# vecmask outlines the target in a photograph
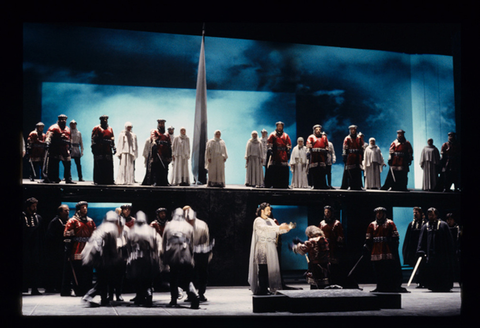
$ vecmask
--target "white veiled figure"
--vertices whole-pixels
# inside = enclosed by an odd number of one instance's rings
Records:
[[[380,149],[375,143],[375,139],[370,137],[369,141],[369,145],[365,148],[363,161],[362,164],[364,168],[365,182],[365,189],[381,189],[381,184],[380,175],[385,165],[384,159]]]
[[[117,151],[116,155],[118,156],[120,161],[116,179],[115,182],[117,184],[132,184],[135,182],[134,171],[135,171],[134,164],[135,159],[138,157],[138,149],[137,136],[131,131],[133,127],[131,122],[125,122],[125,129],[120,133],[119,138],[117,144]]]
[[[419,164],[423,171],[422,190],[435,190],[436,186],[437,186],[439,170],[438,167],[440,164],[440,154],[438,148],[433,145],[433,140],[429,138],[428,142],[429,144],[425,147],[422,150]]]
[[[273,219],[269,218],[263,218],[259,216],[254,220],[250,253],[248,281],[254,296],[260,292],[258,265],[261,264],[267,264],[269,288],[272,293],[282,288],[280,269],[278,255],[276,245],[277,235],[288,232],[288,230],[281,229],[281,226],[277,225]]]
[[[173,140],[172,146],[173,164],[172,180],[171,181],[172,185],[190,185],[190,180],[189,167],[188,162],[190,158],[190,143],[189,138],[186,134],[186,130],[183,126],[180,130],[180,135],[176,136]]]
[[[225,143],[221,138],[221,133],[219,130],[215,130],[214,138],[207,141],[205,155],[205,167],[208,172],[208,179],[207,186],[211,187],[214,186],[221,187],[225,187],[225,162],[228,158],[227,150]]]
[[[292,177],[291,188],[309,188],[307,174],[307,169],[308,165],[307,160],[307,149],[304,145],[304,140],[301,136],[297,140],[297,144],[292,151],[289,165],[292,172]]]
[[[245,156],[246,162],[246,175],[245,186],[262,186],[264,178],[263,173],[263,164],[265,160],[264,153],[264,148],[262,142],[259,140],[257,131],[252,131],[252,137],[247,141],[246,148]]]

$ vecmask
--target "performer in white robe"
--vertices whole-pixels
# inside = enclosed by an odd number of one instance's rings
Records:
[[[221,138],[221,131],[216,130],[214,134],[214,138],[207,141],[205,155],[205,167],[208,172],[208,176],[207,187],[225,187],[225,163],[228,158],[227,150],[225,143]]]
[[[262,203],[257,209],[256,216],[258,217],[254,220],[253,227],[249,263],[248,281],[251,287],[253,295],[263,295],[273,293],[282,288],[281,276],[277,249],[276,244],[278,235],[286,233],[291,230],[288,224],[284,223],[277,225],[274,220],[270,218],[271,208],[268,203]],[[267,286],[270,290],[268,291]]]
[[[128,184],[126,185],[134,184],[135,180],[134,174],[135,170],[134,163],[135,160],[138,156],[138,149],[137,136],[132,131],[133,125],[129,122],[125,122],[125,129],[120,133],[117,145],[117,151],[116,155],[118,156],[120,161],[116,179],[116,184]]]
[[[381,187],[380,173],[382,172],[384,166],[386,166],[383,156],[380,149],[376,144],[375,138],[369,138],[369,145],[365,148],[363,161],[362,165],[364,169],[365,183],[365,189],[380,189]]]
[[[264,183],[263,166],[265,159],[265,154],[262,142],[259,140],[257,131],[253,131],[251,134],[252,138],[247,141],[246,148],[245,156],[246,162],[246,177],[245,184],[246,186],[261,187]]]
[[[293,188],[309,188],[308,181],[307,172],[308,168],[307,157],[307,149],[304,145],[304,140],[301,136],[297,140],[297,145],[293,148],[290,159],[290,169],[292,173],[292,179],[290,187]]]
[[[186,130],[183,126],[180,130],[180,134],[173,139],[172,148],[173,169],[171,183],[173,185],[177,185],[186,186],[190,185],[189,170],[189,166],[188,162],[190,158],[190,143],[189,138],[186,134]]]
[[[438,179],[440,160],[440,154],[438,148],[433,145],[433,139],[428,139],[427,141],[428,145],[424,147],[421,153],[420,162],[420,166],[423,170],[423,174],[422,189],[428,191],[432,191],[436,189]]]

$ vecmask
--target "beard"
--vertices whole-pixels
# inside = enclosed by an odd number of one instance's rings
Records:
[[[165,132],[165,127],[159,127],[157,128],[160,133],[164,134]]]

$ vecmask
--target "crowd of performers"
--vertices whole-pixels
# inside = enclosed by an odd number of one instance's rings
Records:
[[[178,300],[187,295],[185,301],[191,303],[191,308],[198,309],[200,303],[208,301],[205,296],[207,287],[209,264],[212,258],[215,241],[211,239],[207,222],[197,218],[197,213],[189,205],[173,210],[170,219],[166,208],[158,208],[152,221],[148,222],[146,213],[139,211],[132,217],[132,205],[125,205],[107,213],[98,227],[88,215],[88,203],[84,201],[77,202],[72,218],[67,204],[59,206],[55,217],[47,223],[37,212],[38,199],[27,198],[21,217],[23,228],[23,292],[27,293],[30,287],[32,295],[39,295],[39,277],[43,276],[48,278],[42,282],[46,293],[58,293],[62,296],[80,296],[83,305],[106,305],[113,301],[124,302],[122,291],[126,280],[137,295],[129,301],[137,305],[152,306],[153,291],[170,291],[170,307],[179,307]],[[305,256],[308,266],[305,278],[312,289],[339,288],[360,288],[352,276],[362,258],[369,258],[374,270],[377,284],[374,292],[408,292],[403,286],[399,250],[400,237],[393,219],[387,218],[387,210],[381,206],[375,209],[373,215],[374,219],[366,228],[363,254],[353,268],[348,267],[343,224],[334,216],[335,210],[327,204],[318,225],[309,225],[305,230],[306,240],[294,239],[289,248],[293,253]],[[413,211],[413,219],[408,225],[404,239],[402,252],[405,265],[415,266],[413,277],[418,287],[437,292],[447,292],[452,289],[454,281],[462,282],[459,275],[460,245],[462,230],[451,213],[446,215],[446,220],[440,219],[438,209],[429,208],[425,216],[421,208],[415,207]],[[283,289],[288,289],[283,280],[281,272],[280,240],[282,235],[297,227],[294,223],[280,223],[274,218],[270,204],[262,203],[257,207],[253,224],[247,280],[254,295],[267,295]],[[100,295],[100,304],[93,302],[96,295]]]
[[[293,147],[289,136],[284,130],[284,122],[277,122],[275,131],[269,134],[264,128],[259,137],[257,130],[252,132],[245,149],[246,171],[245,185],[253,187],[333,189],[331,176],[332,164],[337,163],[334,147],[319,124],[314,125],[312,133],[306,140],[301,137],[297,138],[297,144]],[[413,149],[403,130],[397,130],[397,137],[390,145],[386,163],[374,137],[370,138],[367,143],[356,125],[351,125],[342,145],[342,156],[344,167],[341,189],[360,190],[364,189],[407,190],[408,174],[413,158]],[[64,179],[66,183],[73,183],[71,172],[71,159],[75,160],[79,181],[84,181],[80,160],[84,150],[81,133],[77,129],[77,123],[73,120],[66,126],[67,116],[59,114],[57,123],[53,125],[44,133],[44,124],[39,122],[27,138],[26,149],[31,170],[30,180],[41,179],[45,182],[60,183],[59,162],[64,165]],[[157,128],[152,130],[143,147],[143,154],[146,171],[142,184],[158,186],[178,185],[187,186],[191,184],[189,168],[190,144],[185,128],[181,127],[179,135],[174,136],[174,129],[171,125],[166,132],[165,119],[158,119]],[[112,127],[108,125],[108,116],[100,116],[100,124],[93,128],[91,136],[91,148],[94,160],[93,184],[123,184],[130,185],[135,183],[135,161],[138,157],[138,142],[131,123],[127,121],[116,143]],[[426,191],[449,191],[454,184],[455,191],[459,189],[459,148],[454,132],[450,132],[440,151],[430,138],[422,150],[419,165],[423,171],[422,189]],[[207,187],[225,187],[225,164],[228,157],[227,149],[220,130],[215,130],[213,139],[207,140],[205,154],[205,168],[208,173]],[[385,182],[381,186],[380,173],[388,163],[389,169]],[[119,158],[119,168],[115,179],[113,159],[115,155]],[[290,170],[293,176],[290,182]]]
[[[213,255],[214,240],[210,240],[209,229],[206,222],[198,218],[196,212],[188,205],[174,210],[171,219],[167,219],[167,208],[157,208],[154,221],[148,222],[145,212],[138,211],[135,216],[131,215],[132,205],[123,205],[115,210],[107,212],[101,224],[97,226],[94,220],[88,216],[88,202],[82,201],[77,203],[72,218],[67,204],[59,206],[55,217],[47,224],[37,212],[38,200],[32,197],[25,201],[25,208],[21,215],[23,230],[23,291],[27,292],[30,287],[32,295],[39,295],[39,279],[43,270],[47,270],[44,275],[47,279],[44,283],[46,293],[58,293],[62,296],[80,296],[84,306],[108,305],[112,301],[123,302],[122,291],[126,280],[137,295],[129,301],[137,305],[152,306],[153,290],[170,290],[171,299],[167,307],[179,307],[178,300],[187,295],[185,302],[190,302],[190,308],[198,309],[200,303],[208,301],[205,296],[208,277],[208,265]],[[93,302],[96,295],[100,295],[100,304]]]
[[[399,253],[400,237],[396,226],[392,219],[387,218],[387,210],[383,207],[379,207],[374,210],[374,220],[367,226],[362,255],[353,268],[348,268],[346,262],[344,229],[341,222],[335,218],[333,208],[327,205],[324,209],[324,216],[318,225],[310,225],[305,229],[306,241],[295,238],[288,248],[296,254],[305,255],[308,267],[305,277],[311,289],[359,288],[352,275],[362,259],[368,257],[373,265],[377,286],[371,292],[409,292],[402,285],[403,279]],[[420,207],[415,207],[412,212],[414,217],[407,227],[402,252],[405,265],[415,266],[411,279],[416,281],[418,288],[426,288],[435,292],[449,292],[453,287],[454,281],[460,281],[460,243],[462,232],[452,213],[447,214],[446,221],[440,219],[438,209],[428,208],[426,219]],[[273,217],[270,204],[262,203],[257,209],[251,242],[248,279],[253,295],[269,295],[286,288],[281,277],[280,260],[276,247],[281,234],[287,233],[293,228],[292,224],[280,223]]]

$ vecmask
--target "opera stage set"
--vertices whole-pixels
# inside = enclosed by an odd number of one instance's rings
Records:
[[[25,196],[37,198],[44,218],[54,218],[56,208],[63,203],[74,205],[77,201],[86,200],[93,207],[95,203],[101,203],[103,207],[98,216],[91,214],[99,224],[106,211],[116,206],[107,204],[113,202],[118,204],[127,203],[132,204],[132,213],[142,209],[150,219],[158,207],[166,207],[171,213],[175,208],[189,205],[198,212],[198,218],[205,220],[209,226],[211,237],[215,239],[214,255],[209,268],[209,284],[219,286],[247,286],[248,267],[252,227],[256,209],[262,201],[272,204],[273,214],[280,222],[297,222],[297,227],[282,237],[282,266],[285,282],[304,282],[303,274],[308,266],[303,256],[295,255],[288,250],[288,244],[295,237],[305,240],[305,228],[310,224],[318,225],[323,217],[323,206],[330,205],[334,208],[336,217],[340,219],[345,229],[347,260],[351,269],[362,254],[362,249],[368,224],[374,220],[374,208],[380,206],[387,207],[390,219],[395,209],[407,209],[407,220],[401,226],[397,221],[397,217],[393,216],[403,240],[405,226],[411,221],[412,208],[419,205],[423,208],[436,207],[443,213],[450,211],[458,213],[460,201],[460,193],[423,192],[414,190],[406,192],[389,191],[311,190],[249,188],[242,186],[227,185],[226,188],[211,188],[203,186],[178,187],[130,186],[96,186],[89,182],[80,183],[76,185],[32,183],[24,179],[23,189]],[[375,282],[370,262],[366,259],[360,263],[354,274],[355,280],[359,283],[370,283]],[[406,267],[404,271],[407,280],[412,268]]]
[[[96,23],[84,24],[45,24],[27,23],[23,29],[23,136],[25,140],[40,120],[46,128],[56,123],[57,115],[64,114],[78,122],[85,148],[82,160],[85,182],[50,184],[29,181],[29,162],[23,159],[22,197],[36,197],[39,201],[39,212],[46,221],[52,220],[59,204],[68,204],[72,210],[76,201],[89,201],[89,215],[99,224],[107,211],[125,203],[132,205],[132,213],[141,210],[152,220],[156,209],[164,206],[169,212],[189,204],[209,226],[215,245],[209,271],[209,286],[246,286],[252,229],[256,209],[261,202],[271,203],[274,217],[281,222],[297,222],[297,227],[281,237],[281,272],[286,283],[304,282],[303,274],[308,266],[304,258],[290,251],[287,246],[294,237],[305,240],[305,227],[319,224],[323,216],[323,206],[330,205],[345,228],[347,267],[352,268],[361,256],[367,227],[374,218],[373,209],[382,205],[396,224],[401,237],[400,254],[406,227],[411,220],[413,206],[436,207],[442,217],[452,211],[462,224],[461,192],[426,192],[421,190],[422,171],[418,163],[421,152],[431,137],[439,150],[449,131],[455,131],[461,146],[462,136],[460,109],[460,54],[458,26],[437,24],[380,24],[271,24],[207,23],[205,37],[208,127],[208,139],[219,128],[228,150],[225,188],[210,188],[203,185],[158,187],[140,185],[93,185],[93,158],[90,148],[90,133],[101,115],[107,115],[117,137],[129,120],[138,138],[139,156],[135,165],[135,179],[142,182],[145,171],[142,154],[143,144],[158,119],[166,119],[166,127],[173,125],[177,136],[181,126],[185,127],[192,143],[194,132],[195,97],[202,24],[161,23],[157,24]],[[332,190],[253,188],[245,186],[245,145],[253,130],[273,132],[276,121],[283,121],[294,147],[298,137],[308,138],[314,124],[321,124],[334,146],[337,160],[332,169]],[[342,143],[350,124],[356,124],[367,140],[374,136],[387,162],[389,145],[396,137],[397,129],[403,129],[414,150],[414,157],[408,176],[408,191],[354,190],[339,190],[343,172]],[[372,264],[366,259],[357,266],[353,279],[356,283],[375,283]],[[408,280],[412,267],[403,266],[404,282]],[[380,175],[383,184],[388,171],[388,165]],[[72,174],[75,182],[77,171],[72,160]]]

